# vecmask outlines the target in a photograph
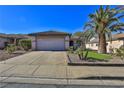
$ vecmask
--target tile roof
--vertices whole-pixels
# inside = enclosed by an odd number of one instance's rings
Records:
[[[74,40],[79,40],[79,36],[71,36],[71,38],[69,39]]]
[[[112,36],[115,38],[124,38],[124,33],[119,33],[121,34],[116,34]]]
[[[112,40],[124,39],[124,33],[120,33],[122,34],[115,34],[112,36]],[[89,42],[87,43],[98,43],[99,41],[98,37],[95,38]],[[106,37],[106,40],[109,41],[109,39],[110,38]]]
[[[69,33],[56,31],[46,31],[42,32],[31,33],[28,35],[69,35]]]
[[[0,33],[0,37],[7,38],[31,38],[27,35],[25,34],[6,34]]]

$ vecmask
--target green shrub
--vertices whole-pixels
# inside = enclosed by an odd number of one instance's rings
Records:
[[[77,55],[78,53],[79,59],[83,60],[84,56],[83,55],[83,51],[81,47],[77,48],[77,50],[75,52]]]
[[[5,49],[9,54],[14,53],[12,52],[16,51],[16,46],[13,44],[8,44],[6,48]]]
[[[30,48],[31,50],[31,40],[29,39],[21,39],[19,42],[20,47],[24,48],[23,49],[23,50],[28,51]]]
[[[74,47],[72,46],[68,48],[68,53],[74,53]]]
[[[120,47],[119,49],[116,49],[116,56],[119,56],[123,61],[124,57],[124,47]]]
[[[124,45],[123,44],[120,48],[120,49],[124,49]]]

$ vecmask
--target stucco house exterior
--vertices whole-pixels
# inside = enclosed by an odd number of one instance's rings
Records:
[[[60,51],[64,50],[67,50],[69,47],[70,41],[69,43],[70,38],[70,34],[65,32],[51,31],[47,31],[43,32],[40,32],[28,34],[31,36],[34,36],[34,39],[32,41],[32,50],[48,51],[57,51],[62,50]]]
[[[119,47],[124,46],[124,34],[123,33],[121,34],[116,34],[112,36],[112,41],[111,43],[107,37],[107,41],[106,43],[107,51],[109,54],[111,52],[110,49],[111,48],[115,49],[114,50],[114,53],[116,48],[121,48]],[[86,44],[86,48],[94,50],[98,50],[98,42],[99,42],[98,38],[93,38],[91,41]]]
[[[4,49],[7,45],[8,44],[17,44],[20,39],[27,39],[32,38],[27,35],[21,34],[5,34],[1,33],[0,36],[0,49]]]
[[[4,36],[0,36],[0,49],[3,49],[5,46],[6,42],[8,42],[8,39],[3,37]]]
[[[70,39],[70,46],[78,47],[79,46],[77,42],[79,40],[79,36],[71,36]]]
[[[46,32],[42,32],[32,33],[27,35],[25,34],[26,35],[22,34],[0,34],[0,49],[4,49],[8,44],[14,44],[18,45],[17,44],[20,39],[31,39],[32,43],[32,50],[47,51],[55,51],[59,50],[61,51],[66,50],[71,46],[77,47],[78,46],[77,44],[77,40],[79,40],[79,37],[76,36],[72,37],[71,34],[65,32],[53,31],[44,31]]]
[[[80,40],[79,37],[80,36],[71,36],[71,34],[65,32],[53,31],[44,31],[46,32],[42,32],[32,33],[27,35],[21,34],[0,34],[0,49],[4,49],[5,48],[7,44],[17,44],[20,39],[31,39],[32,41],[32,50],[47,51],[62,51],[66,50],[71,46],[77,47],[81,45],[78,45],[77,41]],[[107,37],[107,42],[106,42],[107,47],[107,51],[109,54],[110,50],[110,47],[114,49],[119,47],[124,46],[124,33],[122,34],[116,34],[112,36],[112,40],[111,44],[109,40]],[[99,41],[97,37],[94,37],[96,38],[92,38],[86,45],[86,48],[94,50],[98,50],[98,43]]]

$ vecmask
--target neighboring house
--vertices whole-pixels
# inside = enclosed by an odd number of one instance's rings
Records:
[[[32,40],[32,50],[40,50],[45,51],[60,50],[67,50],[69,47],[70,34],[68,33],[63,32],[51,31],[47,31],[45,32],[41,32],[28,34],[31,36],[33,36],[36,38]]]
[[[6,42],[8,42],[8,40],[5,36],[4,38],[4,34],[0,34],[0,49],[3,49],[5,46]]]
[[[106,47],[107,45],[107,52],[110,53],[111,52],[110,49],[113,48],[114,49],[114,53],[116,48],[121,48],[119,47],[124,46],[124,34],[116,34],[112,36],[112,41],[111,43],[107,37]],[[98,45],[99,39],[97,38],[92,39],[89,43],[86,44],[86,48],[88,48],[94,50],[98,50]]]
[[[29,36],[22,34],[0,34],[0,49],[4,49],[8,44],[18,44],[18,41],[21,39],[26,39],[31,38]]]

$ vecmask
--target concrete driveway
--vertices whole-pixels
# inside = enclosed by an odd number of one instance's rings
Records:
[[[124,67],[120,67],[116,66],[117,67],[110,66],[106,67],[98,66],[68,66],[66,62],[66,52],[62,51],[58,52],[54,51],[35,51],[13,58],[9,59],[5,61],[0,62],[0,87],[19,87],[20,84],[18,83],[31,84],[32,87],[32,84],[43,84],[52,85],[50,84],[57,85],[75,85],[90,86],[88,85],[97,86],[105,86],[103,85],[112,86],[120,86],[124,87],[124,78]],[[13,86],[10,86],[14,84],[8,84],[10,83],[14,83],[16,84]],[[16,85],[17,83],[17,86],[15,86]]]
[[[61,52],[57,51],[58,52],[52,51],[33,51],[35,52],[31,52],[14,58],[9,59],[5,61],[0,62],[0,76],[3,77],[21,77],[19,76],[28,77],[35,77],[52,78],[66,78],[66,68],[67,64],[66,60],[67,56],[66,58],[66,52],[62,51]]]
[[[1,63],[9,64],[18,65],[66,65],[67,64],[66,61],[66,52],[62,51],[61,52],[57,51],[59,52],[51,51],[34,51],[29,53],[16,57],[12,58],[2,62]]]

